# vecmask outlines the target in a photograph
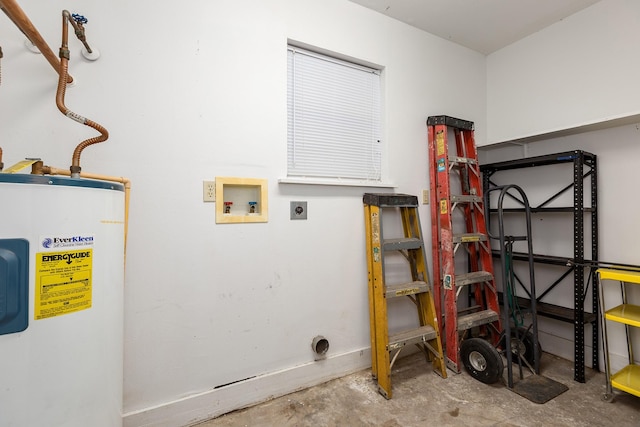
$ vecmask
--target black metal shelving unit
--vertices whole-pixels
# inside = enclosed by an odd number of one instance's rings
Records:
[[[531,213],[569,213],[573,221],[573,257],[563,257],[539,254],[534,254],[534,263],[567,267],[560,277],[536,297],[538,315],[574,324],[574,381],[585,383],[585,325],[592,324],[592,367],[597,370],[599,365],[598,352],[598,339],[599,333],[597,317],[598,309],[598,291],[594,273],[589,266],[591,261],[598,261],[597,179],[597,158],[594,154],[579,150],[559,153],[482,165],[480,168],[483,175],[484,192],[498,185],[491,179],[500,171],[560,164],[566,164],[573,167],[573,181],[538,205],[531,207]],[[567,307],[556,305],[541,301],[567,277],[573,273],[574,293],[574,307]],[[550,203],[569,191],[573,192],[573,206],[549,207]],[[591,260],[585,260],[585,232],[590,226],[591,246]],[[512,258],[517,261],[528,261],[527,254],[515,254]],[[584,306],[587,298],[591,298],[592,312],[586,312]],[[526,308],[530,300],[520,297],[518,302]],[[590,206],[585,204],[585,192],[590,191]],[[512,208],[503,211],[520,212],[524,209]],[[584,185],[589,177],[590,185]],[[500,255],[494,250],[494,256]],[[585,282],[585,273],[589,276]]]

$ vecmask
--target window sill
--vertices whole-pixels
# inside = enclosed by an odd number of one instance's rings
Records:
[[[278,184],[291,184],[314,185],[337,186],[363,187],[382,188],[395,188],[396,186],[392,184],[383,182],[373,181],[342,180],[336,179],[301,178],[282,178],[278,179]]]

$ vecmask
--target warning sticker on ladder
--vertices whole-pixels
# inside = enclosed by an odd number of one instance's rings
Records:
[[[453,289],[453,285],[452,276],[450,275],[445,275],[443,281],[443,285],[444,289],[451,290]]]
[[[372,241],[375,245],[380,243],[380,219],[378,214],[374,212],[371,216]]]
[[[38,320],[62,315],[91,308],[92,304],[92,249],[83,249],[60,252],[45,252],[36,254],[35,306],[34,311],[34,319]]]
[[[436,134],[436,140],[437,156],[441,156],[445,154],[445,146],[444,135],[444,131],[437,131]]]
[[[441,199],[440,202],[440,214],[445,215],[443,214],[447,214],[448,210],[448,206],[447,199]]]

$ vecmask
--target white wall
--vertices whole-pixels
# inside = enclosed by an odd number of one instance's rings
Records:
[[[286,43],[292,39],[384,66],[385,132],[389,154],[387,175],[400,192],[418,194],[428,183],[425,119],[430,115],[447,114],[475,121],[478,142],[486,140],[485,58],[481,55],[343,0],[312,1],[308,0],[193,0],[179,4],[146,0],[134,2],[53,1],[22,5],[56,53],[60,42],[60,11],[65,8],[88,16],[87,38],[103,55],[95,64],[80,59],[78,42],[72,38],[70,70],[78,82],[67,91],[67,107],[104,125],[112,134],[108,142],[84,151],[83,171],[128,176],[133,182],[127,264],[125,318],[125,425],[181,425],[218,414],[368,366],[369,331],[362,193],[381,189],[278,185],[277,179],[286,176]],[[0,136],[6,166],[26,157],[42,157],[48,165],[67,168],[75,145],[95,132],[61,116],[54,104],[57,76],[43,58],[25,50],[21,33],[3,16],[0,35],[4,52],[0,93]],[[219,175],[268,179],[270,217],[268,224],[214,224],[214,204],[202,204],[202,182]],[[328,361],[314,362],[310,344],[316,334],[327,336],[331,344]],[[289,221],[289,201],[308,200],[308,221]],[[421,208],[426,240],[430,238],[428,205]],[[252,377],[256,378],[223,388],[215,387]]]
[[[594,5],[518,42],[489,55],[487,59],[487,104],[488,118],[487,143],[498,143],[627,117],[640,115],[640,87],[637,83],[637,77],[640,73],[640,58],[636,52],[640,43],[640,2],[633,0],[602,0]]]

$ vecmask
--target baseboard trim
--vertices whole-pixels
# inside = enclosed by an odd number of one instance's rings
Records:
[[[180,427],[189,426],[221,415],[338,378],[371,367],[371,356],[370,347],[330,357],[292,368],[263,375],[221,388],[207,391],[160,405],[126,413],[123,417],[123,427]]]

